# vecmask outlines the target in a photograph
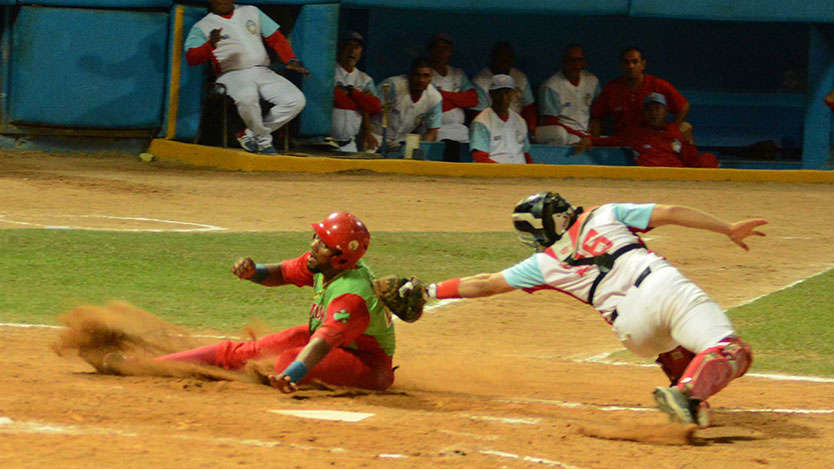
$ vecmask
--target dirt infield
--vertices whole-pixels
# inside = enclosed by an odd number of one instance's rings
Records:
[[[0,467],[188,467],[478,467],[654,468],[691,467],[830,467],[834,455],[834,384],[744,377],[712,399],[715,426],[698,431],[667,425],[665,417],[652,409],[651,389],[666,382],[658,368],[608,365],[580,360],[619,348],[614,336],[593,310],[565,296],[545,292],[532,295],[516,292],[498,297],[457,302],[433,311],[415,324],[398,324],[397,382],[386,394],[336,390],[304,390],[289,398],[268,387],[248,383],[181,378],[99,376],[83,360],[59,357],[50,349],[60,330],[0,326],[4,375],[0,385]],[[351,210],[374,231],[509,231],[509,209],[523,196],[543,190],[558,190],[579,206],[615,201],[678,203],[701,207],[727,219],[765,217],[767,237],[752,240],[749,254],[716,234],[666,227],[651,233],[649,243],[728,308],[834,266],[834,188],[827,184],[748,183],[617,180],[457,179],[360,173],[322,175],[224,172],[157,162],[148,164],[127,156],[53,156],[28,152],[0,152],[0,228],[74,227],[91,229],[272,231],[302,230],[334,209]],[[324,410],[374,414],[357,423],[303,418],[271,411]],[[13,266],[4,266],[4,275],[14,275]]]

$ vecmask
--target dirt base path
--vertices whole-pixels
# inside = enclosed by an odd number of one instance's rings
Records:
[[[834,384],[743,377],[713,399],[714,427],[698,431],[666,425],[665,417],[652,409],[651,389],[666,382],[659,369],[581,362],[577,360],[620,348],[613,335],[592,310],[562,295],[512,293],[501,297],[457,302],[437,310],[413,325],[398,324],[397,382],[387,393],[305,390],[286,398],[267,386],[188,379],[100,376],[82,360],[57,357],[49,348],[59,334],[55,329],[0,327],[5,375],[0,385],[0,466],[6,467],[517,467],[829,467],[834,455]],[[615,201],[676,203],[700,207],[727,219],[766,217],[768,238],[752,240],[752,252],[745,252],[715,234],[667,227],[650,234],[650,244],[728,308],[833,266],[834,188],[821,184],[514,179],[456,179],[363,174],[318,175],[223,172],[156,162],[148,164],[127,156],[55,156],[26,152],[4,152],[0,154],[0,228],[67,226],[100,229],[223,229],[237,231],[305,230],[309,223],[336,209],[352,211],[374,231],[509,231],[509,209],[526,194],[555,189],[580,206]],[[374,414],[356,423],[301,418],[270,411],[333,410]]]

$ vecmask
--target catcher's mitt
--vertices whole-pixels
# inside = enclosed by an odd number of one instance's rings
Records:
[[[402,320],[409,323],[416,321],[422,316],[423,308],[426,302],[426,287],[424,283],[415,277],[409,279],[392,275],[375,279],[373,282],[374,291],[388,310],[397,316]]]

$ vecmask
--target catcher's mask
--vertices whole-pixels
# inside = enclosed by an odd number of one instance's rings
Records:
[[[339,252],[331,258],[331,268],[343,270],[353,268],[369,248],[370,235],[364,223],[354,216],[346,212],[333,212],[320,223],[312,225],[314,231],[328,248]]]
[[[582,208],[575,209],[571,204],[557,193],[549,192],[534,194],[518,202],[513,213],[513,221],[515,229],[519,232],[519,238],[524,244],[539,250],[546,248],[557,242],[575,221],[577,216],[582,212]]]

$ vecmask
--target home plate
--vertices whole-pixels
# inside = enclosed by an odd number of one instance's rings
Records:
[[[268,411],[274,413],[312,419],[349,422],[358,422],[374,415],[373,413],[365,413],[341,411],[323,410],[282,410],[274,409]]]

